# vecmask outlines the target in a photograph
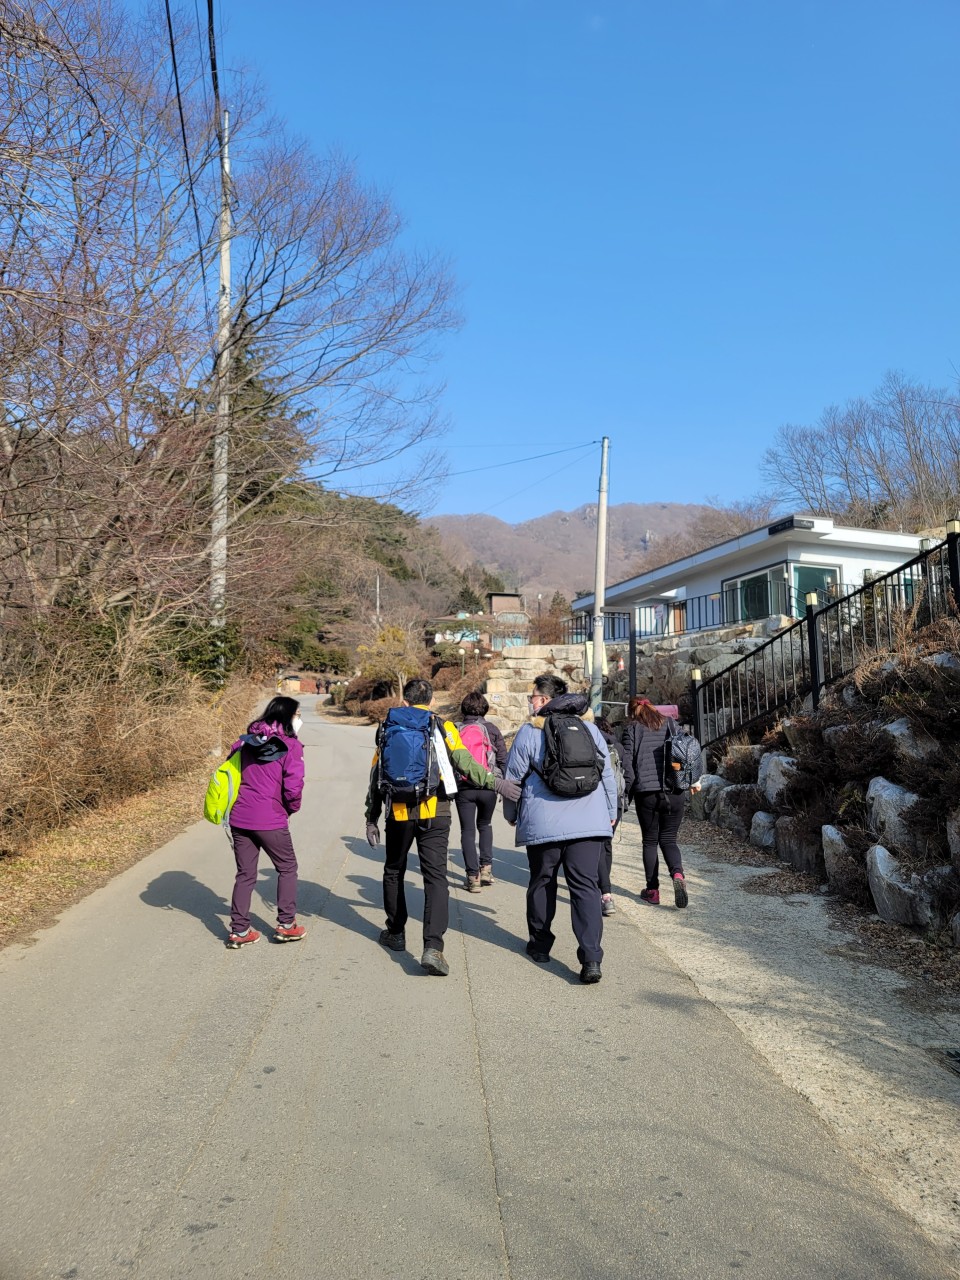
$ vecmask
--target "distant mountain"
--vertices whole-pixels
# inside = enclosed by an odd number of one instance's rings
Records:
[[[593,592],[596,543],[597,505],[587,504],[571,512],[558,511],[514,525],[485,514],[434,516],[423,521],[439,531],[446,555],[460,569],[475,562],[500,574],[508,587],[534,598],[539,591],[547,600],[558,588],[569,599],[582,592]],[[661,545],[707,509],[701,505],[669,503],[621,504],[608,507],[607,583],[614,583],[630,576],[641,554],[651,542]]]

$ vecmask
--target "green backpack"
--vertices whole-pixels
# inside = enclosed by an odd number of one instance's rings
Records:
[[[218,826],[224,824],[227,820],[238,793],[241,779],[241,753],[238,749],[228,757],[218,768],[212,776],[207,788],[204,804],[204,819]]]

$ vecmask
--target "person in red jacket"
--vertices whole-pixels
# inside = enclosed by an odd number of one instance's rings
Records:
[[[303,747],[297,736],[302,725],[297,700],[279,695],[271,700],[261,718],[251,723],[247,732],[229,750],[241,750],[241,783],[229,818],[237,869],[231,905],[231,927],[226,946],[232,950],[256,942],[262,935],[251,926],[249,913],[261,850],[267,854],[278,872],[277,895],[278,923],[274,936],[276,942],[300,941],[307,931],[295,921],[298,866],[288,824],[289,816],[300,809],[304,779]]]

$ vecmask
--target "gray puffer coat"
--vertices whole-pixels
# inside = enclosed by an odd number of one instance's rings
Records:
[[[602,736],[593,724],[587,698],[580,694],[564,694],[545,705],[540,715],[530,718],[518,731],[509,754],[505,776],[523,785],[519,802],[504,801],[504,815],[508,821],[516,822],[516,846],[528,846],[581,839],[604,839],[610,836],[613,822],[617,819],[617,789],[607,746]],[[532,766],[542,766],[544,754],[544,717],[556,712],[578,715],[586,724],[604,761],[600,785],[589,796],[563,797],[551,791]]]

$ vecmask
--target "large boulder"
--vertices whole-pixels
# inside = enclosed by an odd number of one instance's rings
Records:
[[[820,839],[810,833],[797,816],[783,816],[776,821],[776,842],[778,856],[802,872],[824,878],[825,872],[822,847]]]
[[[699,819],[709,819],[713,812],[719,795],[730,783],[714,774],[706,774],[700,779],[701,791],[690,794],[689,811],[691,817]]]
[[[749,836],[749,842],[752,846],[772,853],[776,851],[776,824],[777,820],[775,815],[761,810],[754,814],[751,824]]]
[[[764,756],[764,748],[759,745],[735,745],[730,747],[718,767],[718,775],[731,782],[742,781],[745,774],[756,778],[758,767]]]
[[[749,784],[741,785],[731,784],[718,793],[711,819],[716,825],[745,840],[749,837],[753,815],[760,803],[760,795],[757,787]]]
[[[881,732],[893,742],[898,753],[905,760],[922,762],[937,754],[939,750],[938,743],[928,735],[918,737],[909,721],[905,716],[882,726]]]
[[[948,816],[946,822],[946,835],[952,863],[955,869],[960,870],[960,808],[955,808]]]
[[[923,662],[938,669],[943,673],[956,678],[960,678],[960,660],[955,654],[948,652],[941,652],[924,658]]]
[[[843,880],[852,860],[849,846],[841,831],[833,825],[824,825],[821,829],[822,850],[826,875],[829,883],[836,883]]]
[[[877,844],[868,849],[866,857],[868,880],[878,915],[885,921],[907,925],[913,925],[915,918],[916,893],[905,876],[899,863],[884,846]]]
[[[952,916],[960,905],[960,878],[952,866],[944,865],[930,870],[922,875],[913,875],[910,879],[910,886],[914,893],[914,921],[923,928],[937,931],[946,928]]]
[[[775,807],[781,798],[784,791],[797,774],[797,763],[794,757],[769,752],[761,759],[759,767],[758,784],[769,807]]]
[[[902,852],[917,850],[921,844],[908,822],[909,814],[919,798],[916,794],[882,777],[876,777],[871,780],[867,789],[866,798],[869,826],[878,839],[878,845]]]

